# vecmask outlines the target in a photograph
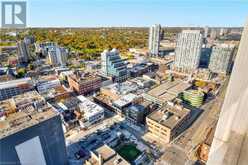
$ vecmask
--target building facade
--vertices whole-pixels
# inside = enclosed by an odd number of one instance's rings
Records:
[[[31,78],[24,78],[22,79],[13,80],[9,81],[0,83],[0,100],[8,99],[9,98],[13,96],[18,95],[20,94],[31,90],[34,89],[33,82],[32,84]]]
[[[151,26],[149,30],[149,50],[150,56],[158,56],[159,54],[160,39],[161,35],[161,26],[158,24]]]
[[[106,50],[102,53],[101,54],[101,67],[102,73],[108,76],[111,76],[115,82],[121,82],[125,81],[128,77],[127,66],[121,58],[117,49],[113,49],[110,51]]]
[[[168,143],[176,137],[182,130],[181,128],[185,122],[186,121],[187,121],[190,115],[190,110],[180,107],[176,106],[174,107],[166,106],[164,107],[163,107],[159,110],[152,113],[146,117],[146,122],[149,134],[150,132],[152,136],[153,136],[162,140],[163,143]]]
[[[68,76],[68,80],[70,88],[77,92],[79,94],[86,94],[92,92],[98,91],[100,89],[101,85],[101,78],[95,75],[89,74],[91,73],[76,72],[75,73]]]
[[[65,65],[66,65],[68,53],[66,49],[62,47],[54,47],[54,48],[49,50],[48,52],[48,56],[49,64],[56,66]]]
[[[30,53],[29,48],[27,43],[23,41],[19,41],[17,44],[18,60],[20,63],[27,63],[30,57]]]
[[[82,102],[79,103],[79,107],[80,111],[83,115],[82,119],[79,122],[81,127],[86,128],[104,119],[104,109],[100,106],[91,101],[85,97],[81,95],[81,96],[76,97]]]
[[[217,73],[221,73],[226,74],[230,72],[231,68],[233,54],[234,48],[236,46],[232,45],[224,44],[220,44],[213,47],[212,52],[210,58],[209,69],[213,72]]]
[[[197,69],[199,65],[201,53],[202,44],[203,40],[202,35],[200,32],[200,30],[183,30],[179,35],[178,33],[177,40],[175,54],[174,69],[179,71],[181,72],[190,73]]]

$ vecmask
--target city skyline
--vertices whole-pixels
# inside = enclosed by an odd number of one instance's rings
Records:
[[[59,1],[35,0],[33,1],[27,0],[27,26],[30,27],[143,27],[147,27],[153,24],[160,24],[163,26],[168,26],[172,27],[179,26],[201,26],[222,27],[220,26],[229,27],[238,27],[243,26],[245,17],[247,17],[248,6],[248,2],[243,0],[233,1],[235,0],[230,0],[226,1],[222,0],[215,1],[211,0],[205,1],[188,0],[184,1],[179,0],[175,1],[169,0],[164,1],[160,0],[150,1],[133,0],[135,1],[109,0],[105,1],[99,0],[91,0],[93,1],[85,0],[81,1],[77,0],[70,1],[66,0]],[[40,11],[46,11],[41,13]]]

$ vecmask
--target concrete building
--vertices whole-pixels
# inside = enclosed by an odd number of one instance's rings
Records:
[[[178,34],[177,39],[175,54],[174,69],[179,71],[181,72],[190,73],[197,69],[199,65],[201,53],[202,43],[203,42],[202,35],[200,32],[200,30],[183,30],[182,32]]]
[[[168,101],[170,101],[174,99],[179,96],[182,92],[190,88],[191,86],[191,84],[184,82],[178,79],[177,79],[173,81],[167,81],[164,83],[152,89],[148,92],[143,94],[142,96],[146,99],[148,100],[156,103],[162,105]]]
[[[17,44],[18,56],[18,61],[21,63],[27,63],[30,57],[30,53],[29,48],[27,43],[23,41],[19,41]]]
[[[146,115],[145,107],[139,104],[136,104],[132,105],[128,107],[127,108],[125,114],[127,120],[133,123],[138,124],[143,124],[145,120],[145,113]]]
[[[182,130],[181,128],[185,122],[189,119],[190,114],[190,110],[187,109],[180,106],[172,106],[166,105],[168,106],[163,107],[159,110],[152,113],[146,117],[146,122],[148,130],[148,134],[149,133],[156,138],[160,139],[163,143],[168,143],[176,137]]]
[[[106,50],[102,53],[101,54],[101,69],[103,74],[109,76],[110,76],[113,78],[114,82],[121,82],[125,81],[128,77],[127,66],[124,62],[120,57],[119,52],[117,49],[113,49],[110,51]]]
[[[13,106],[12,107],[11,113],[5,114],[6,111],[11,112],[7,109],[11,108],[9,106],[1,107],[0,136],[0,162],[3,164],[20,164],[24,165],[28,164],[43,165],[52,165],[59,164],[63,165],[67,164],[67,159],[64,136],[62,128],[61,118],[53,108],[44,101],[41,96],[39,96],[37,92],[30,92],[20,95],[16,96],[9,100]]]
[[[100,89],[101,85],[101,78],[95,75],[89,73],[79,72],[81,71],[76,71],[74,74],[68,75],[68,80],[70,88],[77,92],[79,94],[86,94],[92,92],[94,92]]]
[[[85,97],[81,95],[81,96],[76,97],[80,100],[79,107],[80,111],[83,115],[82,119],[80,119],[79,123],[82,128],[86,128],[94,124],[99,122],[104,119],[104,109],[102,107],[91,101]]]
[[[204,29],[204,38],[207,39],[209,30],[208,26],[205,26]]]
[[[159,54],[160,38],[161,28],[162,27],[158,24],[151,26],[149,32],[149,50],[150,56],[158,56]]]
[[[55,48],[57,45],[56,43],[52,42],[46,42],[42,43],[35,43],[35,52],[40,54],[44,56],[47,56],[48,55],[48,51]]]
[[[233,53],[235,45],[225,44],[220,44],[213,47],[212,52],[210,58],[209,69],[213,72],[217,73],[221,73],[226,74],[230,72],[231,68]]]
[[[53,48],[48,50],[48,56],[49,64],[56,66],[65,65],[66,65],[67,62],[68,52],[65,48],[61,47],[53,47]]]
[[[248,160],[248,135],[248,121],[247,119],[248,113],[247,109],[248,105],[247,97],[248,99],[248,78],[247,74],[248,66],[248,58],[247,54],[248,50],[248,19],[244,28],[239,47],[233,69],[227,89],[225,98],[217,125],[217,126],[212,145],[210,149],[209,158],[206,165],[220,164],[231,165],[243,165],[247,164]]]
[[[89,159],[85,161],[85,165],[130,165],[130,163],[129,163],[123,158],[115,151],[108,146],[107,145],[103,145],[95,150],[96,151],[91,151],[91,157]]]
[[[24,78],[22,79],[13,80],[9,81],[1,82],[0,85],[0,100],[8,99],[9,98],[16,95],[29,91],[33,89],[34,89],[33,82],[32,84],[31,78]]]
[[[42,80],[37,83],[36,86],[39,93],[43,93],[49,90],[50,89],[60,86],[61,86],[61,84],[59,80],[60,79],[53,79],[51,80]]]

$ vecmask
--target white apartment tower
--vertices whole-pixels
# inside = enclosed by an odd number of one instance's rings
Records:
[[[149,32],[149,52],[151,56],[158,56],[159,52],[160,38],[161,28],[162,27],[158,24],[151,26]]]
[[[194,70],[198,68],[199,63],[200,59],[201,51],[203,40],[202,35],[200,32],[200,30],[183,30],[182,32],[178,34],[175,52],[175,54],[174,69],[180,71],[180,72],[189,73],[193,72]]]
[[[65,65],[67,60],[68,53],[66,49],[62,47],[54,47],[48,51],[48,55],[49,63],[52,65],[58,66],[63,65]]]
[[[231,68],[232,58],[233,52],[235,45],[231,44],[219,44],[213,47],[210,59],[209,68],[212,72],[219,73],[227,74],[230,70]]]

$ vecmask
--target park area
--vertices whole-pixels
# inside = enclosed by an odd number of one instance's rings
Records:
[[[130,162],[134,161],[141,153],[142,152],[138,150],[135,145],[131,144],[126,144],[122,146],[116,151],[123,157],[123,158]]]

